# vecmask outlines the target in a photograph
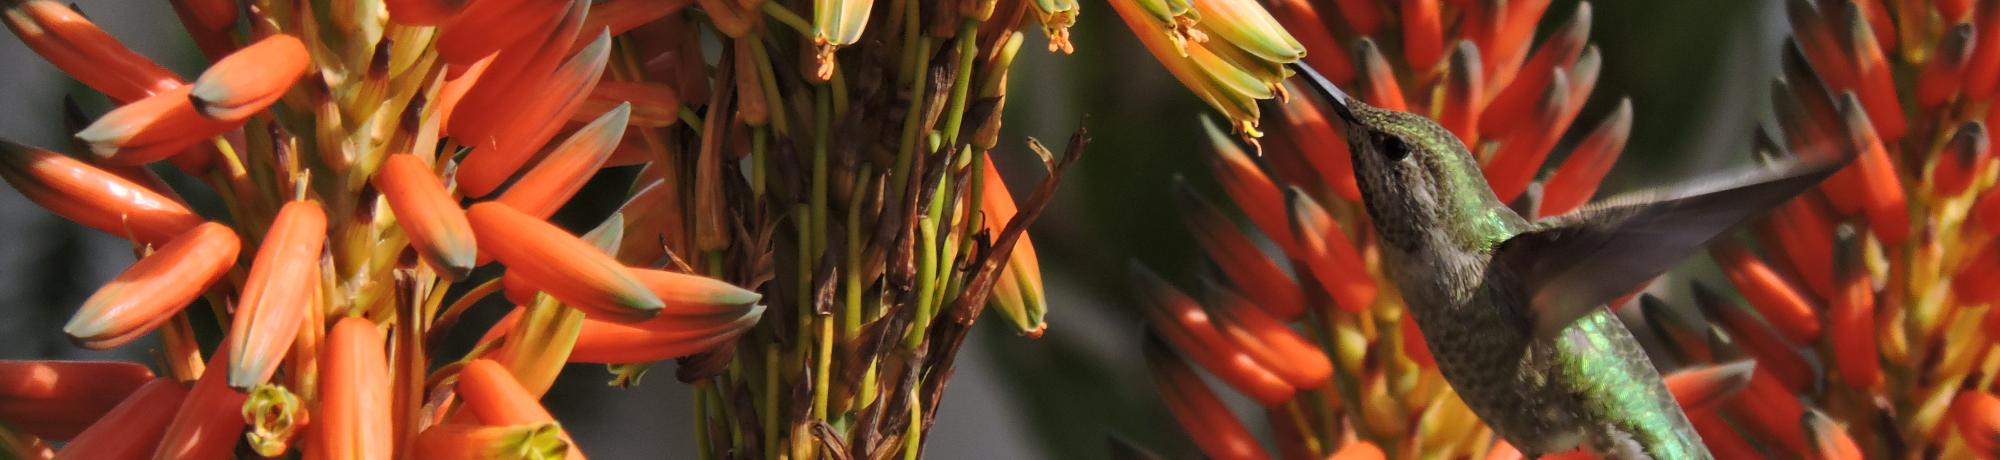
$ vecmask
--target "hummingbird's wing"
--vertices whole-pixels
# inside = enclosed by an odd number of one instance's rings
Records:
[[[1694,185],[1643,191],[1615,197],[1574,212],[1537,222],[1534,229],[1506,240],[1494,248],[1491,268],[1508,270],[1519,278],[1529,301],[1524,314],[1537,337],[1547,337],[1567,327],[1569,323],[1664,272],[1730,227],[1792,198],[1816,184],[1849,162],[1854,155],[1843,155],[1836,159],[1796,160],[1774,168],[1759,168],[1731,179],[1697,181]]]

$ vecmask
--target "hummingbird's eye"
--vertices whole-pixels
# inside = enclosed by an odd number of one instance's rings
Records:
[[[1377,132],[1372,135],[1376,152],[1391,161],[1400,161],[1408,157],[1411,149],[1401,138],[1387,133]]]

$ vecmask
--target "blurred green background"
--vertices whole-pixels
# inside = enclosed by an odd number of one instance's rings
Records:
[[[1033,230],[1052,304],[1049,333],[1039,340],[1021,339],[997,321],[985,321],[972,342],[980,349],[962,360],[927,450],[936,458],[1103,458],[1106,436],[1118,435],[1167,454],[1192,450],[1156,396],[1140,364],[1134,298],[1123,280],[1129,259],[1170,274],[1190,272],[1200,261],[1167,196],[1172,177],[1179,173],[1207,192],[1215,189],[1205,170],[1198,118],[1211,112],[1171,80],[1104,3],[1087,1],[1074,35],[1075,55],[1046,54],[1040,33],[1031,33],[1012,75],[1007,117],[997,162],[1017,193],[1040,179],[1040,168],[1021,142],[1029,135],[1057,143],[1079,125],[1089,126],[1093,139],[1089,155]],[[1677,180],[1714,168],[1747,162],[1750,133],[1766,106],[1766,88],[1786,26],[1777,0],[1594,1],[1593,41],[1604,54],[1603,76],[1577,124],[1592,124],[1625,96],[1632,97],[1636,115],[1632,138],[1604,189],[1611,192]],[[105,353],[72,347],[60,333],[61,325],[89,293],[132,261],[127,243],[54,217],[11,191],[0,192],[0,318],[0,358],[147,359],[148,341]],[[547,402],[595,458],[691,458],[689,396],[665,372],[623,391],[605,386],[609,376],[600,366],[576,366],[566,373]],[[46,147],[66,147],[59,117],[61,95],[75,85],[10,37],[0,43],[0,137]],[[203,64],[164,1],[78,0],[81,8],[108,31],[184,75],[196,75]],[[1546,17],[1544,30],[1570,15],[1578,2],[1557,0]],[[589,206],[568,212],[590,214]]]

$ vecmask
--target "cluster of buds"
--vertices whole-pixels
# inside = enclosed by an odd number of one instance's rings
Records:
[[[38,53],[116,104],[100,116],[70,104],[76,155],[0,141],[0,178],[57,215],[131,241],[140,260],[86,301],[64,331],[81,347],[113,349],[158,330],[157,366],[110,362],[0,361],[0,447],[22,458],[224,458],[236,454],[325,458],[581,458],[581,449],[538,402],[566,363],[607,363],[615,384],[634,384],[651,363],[678,358],[677,378],[695,388],[697,451],[705,458],[908,457],[920,452],[965,334],[989,306],[1024,335],[1039,336],[1046,306],[1035,255],[1025,233],[1087,141],[1079,130],[1061,157],[1030,141],[1049,176],[1018,207],[993,166],[1010,67],[1032,10],[1056,50],[1067,51],[1077,5],[1059,0],[912,1],[828,0],[356,0],[314,4],[261,0],[175,0],[172,6],[212,65],[191,83],[130,50],[77,11],[54,0],[4,0],[6,26]],[[614,214],[576,230],[547,221],[604,169],[637,171]],[[187,175],[222,203],[220,215],[200,215],[160,175]],[[504,300],[513,310],[484,331],[452,333],[469,311]],[[446,336],[479,336],[469,351],[447,353]]]
[[[1688,318],[1658,303],[1642,303],[1645,320],[1673,359],[1691,365],[1754,359],[1757,365],[1745,391],[1721,411],[1689,414],[1716,456],[1804,456],[1820,458],[1883,458],[1917,453],[1942,458],[2000,457],[2000,402],[1992,383],[2000,364],[1992,338],[2000,334],[1999,293],[1991,279],[2000,272],[2000,189],[1995,185],[1989,130],[2000,77],[2000,3],[1947,0],[1905,2],[1790,0],[1785,6],[1795,34],[1783,51],[1782,74],[1772,87],[1778,126],[1760,132],[1756,145],[1759,158],[1848,152],[1858,159],[1810,193],[1786,204],[1744,235],[1714,244],[1709,251],[1742,299],[1697,283],[1694,299],[1708,322]]]
[[[1280,458],[1518,458],[1520,453],[1495,437],[1445,383],[1395,288],[1385,276],[1356,181],[1344,133],[1324,102],[1284,94],[1310,94],[1278,74],[1261,93],[1230,84],[1226,75],[1259,67],[1201,59],[1200,49],[1253,49],[1256,43],[1294,45],[1302,59],[1369,105],[1432,116],[1470,148],[1497,195],[1529,219],[1569,213],[1588,202],[1624,147],[1632,125],[1629,100],[1587,126],[1575,123],[1597,80],[1601,55],[1588,42],[1592,5],[1582,2],[1539,45],[1529,45],[1550,4],[1545,0],[1506,2],[1415,0],[1397,2],[1277,0],[1267,15],[1284,27],[1260,31],[1248,42],[1208,24],[1210,9],[1247,8],[1225,0],[1195,3],[1202,16],[1178,15],[1151,49],[1167,68],[1198,93],[1231,95],[1207,100],[1230,118],[1237,134],[1257,126],[1256,96],[1270,94],[1279,121],[1255,152],[1212,125],[1212,173],[1249,226],[1238,225],[1227,210],[1182,184],[1175,191],[1185,220],[1211,261],[1194,297],[1142,269],[1134,270],[1148,320],[1147,364],[1169,408],[1204,452],[1216,458],[1272,458],[1191,370],[1190,361],[1263,407]],[[1745,386],[1751,367],[1733,364],[1686,368],[1667,377],[1676,397],[1692,410],[1709,410]],[[1565,134],[1578,138],[1560,163],[1548,160]],[[1127,13],[1128,23],[1151,19]]]

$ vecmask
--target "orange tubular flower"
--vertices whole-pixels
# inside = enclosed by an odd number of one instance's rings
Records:
[[[24,361],[0,360],[0,421],[36,436],[52,439],[70,439],[107,414],[129,395],[152,379],[154,375],[143,366],[131,363],[96,361]]]
[[[324,368],[321,407],[313,425],[317,431],[318,447],[326,459],[392,459],[395,443],[391,420],[390,380],[383,339],[373,323],[358,317],[346,317],[336,323],[329,334],[321,363]]]
[[[1746,388],[1756,367],[1755,361],[1743,361],[1735,363],[1683,369],[1665,376],[1665,383],[1676,399],[1686,411],[1692,413],[1713,411],[1719,405],[1732,398]]]
[[[1198,303],[1149,271],[1135,266],[1132,270],[1133,281],[1147,298],[1142,308],[1157,332],[1182,352],[1226,382],[1264,406],[1277,406],[1293,396],[1295,387],[1221,334]]]
[[[103,93],[115,101],[126,102],[134,101],[181,86],[182,80],[164,67],[129,49],[77,12],[61,2],[52,0],[16,0],[8,3],[4,16],[5,25],[32,49],[68,74],[74,76],[86,85]]]
[[[195,227],[143,258],[93,294],[63,329],[73,341],[87,348],[107,349],[127,343],[156,328],[197,298],[235,265],[241,242],[230,228],[220,223],[208,222]]]
[[[205,370],[182,402],[153,456],[157,460],[225,458],[242,438],[246,422],[241,409],[248,396],[245,392],[229,387],[229,348],[227,340],[208,361]]]
[[[399,24],[414,26],[438,25],[453,17],[472,2],[468,0],[383,0],[391,20]]]
[[[453,280],[463,279],[474,268],[477,252],[475,237],[465,213],[424,162],[412,154],[392,154],[385,160],[370,181],[384,196],[419,256],[443,277]]]
[[[1711,250],[1714,257],[1726,272],[1731,282],[1765,320],[1794,343],[1811,343],[1819,337],[1822,327],[1818,312],[1797,286],[1740,246],[1719,244]]]
[[[549,424],[556,421],[537,401],[503,366],[491,360],[476,359],[468,362],[460,369],[456,390],[464,405],[483,424],[505,426],[510,425]],[[574,441],[565,433],[559,433],[560,438],[571,447],[566,458],[583,459],[581,451],[574,448]]]
[[[137,389],[96,422],[70,440],[57,454],[56,459],[91,460],[95,459],[118,460],[147,458],[158,444],[188,392],[188,387],[183,383],[166,378],[155,378]]]
[[[1175,356],[1149,328],[1143,348],[1146,364],[1170,410],[1183,427],[1200,427],[1200,429],[1190,429],[1186,433],[1205,454],[1218,459],[1261,459],[1269,456],[1245,427],[1238,422],[1188,365]]]
[[[1366,276],[1366,265],[1339,223],[1299,188],[1287,189],[1286,200],[1290,203],[1292,236],[1296,239],[1297,251],[1290,253],[1296,258],[1304,260],[1306,266],[1324,289],[1330,293],[1339,308],[1351,312],[1365,311],[1373,305],[1377,289],[1373,278]]]
[[[203,221],[178,200],[162,195],[134,182],[58,153],[0,140],[0,177],[34,202],[80,224],[115,235],[126,236],[142,243],[165,243]]]
[[[514,114],[512,118],[494,122],[495,130],[484,135],[476,131],[465,134],[477,149],[467,157],[459,172],[458,180],[464,192],[471,196],[483,196],[491,192],[526,163],[541,144],[551,138],[573,112],[577,111],[603,73],[609,55],[610,39],[600,32],[593,41],[550,75],[533,81],[537,90],[526,93],[527,101],[513,101],[511,110],[493,110],[481,116],[494,116],[501,112]],[[475,116],[461,108],[453,121],[453,136],[462,135],[456,127]],[[523,97],[524,93],[515,92],[508,97]],[[483,78],[491,78],[491,68]]]
[[[553,225],[522,213],[502,203],[487,202],[473,205],[467,213],[474,230],[477,234],[481,253],[490,254],[532,287],[580,308],[590,308],[590,312],[618,318],[646,318],[658,313],[665,304],[624,267],[601,250]]]
[[[578,339],[570,354],[569,362],[604,363],[645,363],[680,357],[713,349],[718,345],[729,342],[758,322],[765,310],[761,304],[744,307],[742,313],[732,316],[724,313],[695,316],[662,316],[636,323],[620,323],[585,319]]]
[[[1174,190],[1184,220],[1206,252],[1213,254],[1224,276],[1235,285],[1245,287],[1241,292],[1270,314],[1284,320],[1294,320],[1304,315],[1306,301],[1303,293],[1276,263],[1267,256],[1211,203],[1199,196],[1182,180],[1176,180]]]
[[[311,201],[292,201],[282,207],[265,237],[252,264],[229,332],[232,358],[229,368],[229,383],[232,388],[246,389],[269,380],[290,348],[305,316],[321,314],[323,310],[315,302],[319,285],[321,253],[326,236],[326,217],[320,205]]]
[[[136,165],[163,159],[241,125],[248,117],[275,102],[308,69],[307,52],[297,39],[286,35],[274,35],[218,61],[193,84],[158,93],[125,105],[107,114],[75,135],[91,146],[92,152],[115,164]]]
[[[617,144],[622,140],[631,114],[631,104],[621,104],[575,132],[564,142],[556,146],[532,169],[527,172],[495,200],[530,216],[545,219],[552,215],[593,177],[594,173],[602,168]]]

